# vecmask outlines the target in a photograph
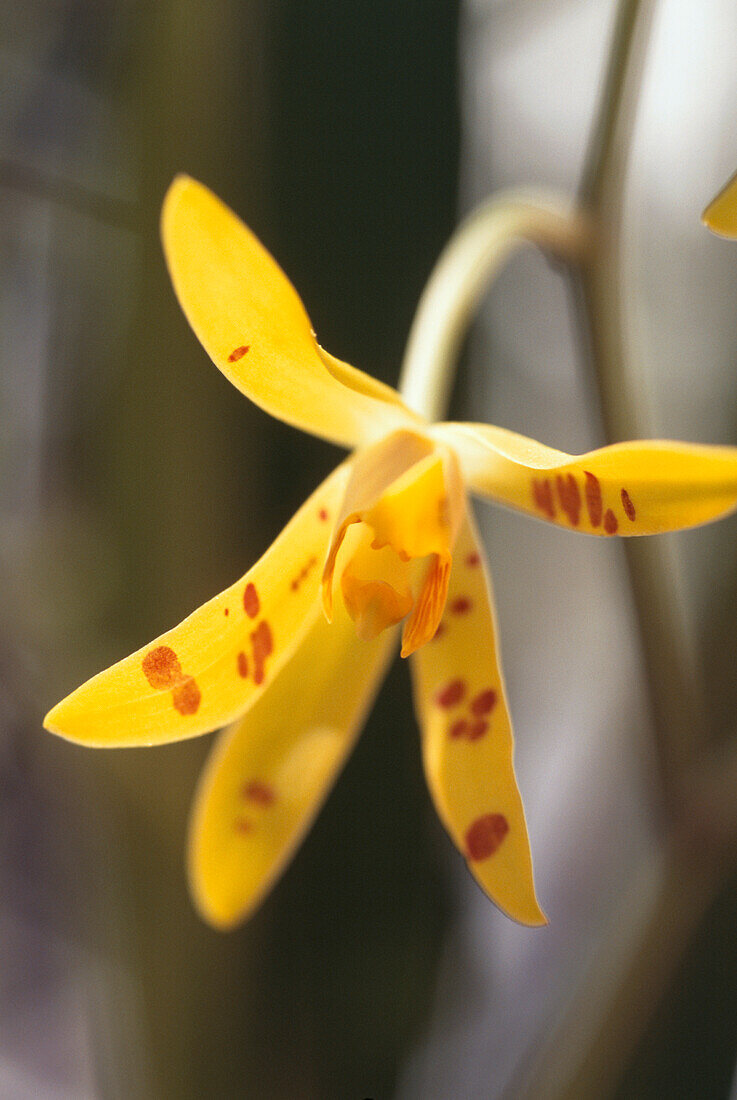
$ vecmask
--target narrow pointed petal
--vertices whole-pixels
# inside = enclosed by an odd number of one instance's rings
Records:
[[[343,608],[330,626],[320,616],[268,691],[245,716],[219,738],[198,786],[191,823],[188,860],[191,891],[202,917],[217,928],[228,929],[249,915],[278,878],[311,824],[353,744],[394,648],[397,631],[387,631],[371,642],[359,642]]]
[[[151,745],[180,740],[208,732],[233,720],[259,697],[298,644],[311,619],[322,614],[319,595],[321,571],[331,528],[349,475],[350,460],[338,468],[307,501],[260,560],[240,580],[198,609],[179,625],[140,650],[89,680],[50,711],[43,723],[50,732],[89,746],[104,747]]]
[[[174,288],[185,315],[213,362],[243,393],[273,416],[346,447],[367,443],[402,425],[419,423],[418,417],[404,406],[397,392],[319,349],[308,316],[296,291],[277,264],[249,229],[207,188],[184,175],[174,180],[164,200],[161,225],[163,246]]]
[[[718,235],[731,239],[737,239],[737,176],[735,174],[702,213],[702,221],[708,228]]]
[[[644,535],[693,527],[721,517],[737,507],[737,448],[664,441],[621,442],[578,456],[569,455],[507,430],[480,424],[446,424],[433,429],[437,435],[456,449],[469,490],[561,526],[596,535]]]
[[[442,821],[478,881],[491,899],[512,918],[529,926],[547,923],[535,894],[527,826],[513,766],[513,735],[495,643],[495,627],[492,597],[472,519],[468,516],[462,527],[456,545],[445,616],[435,637],[412,656],[415,703],[422,732],[423,758],[429,787]]]

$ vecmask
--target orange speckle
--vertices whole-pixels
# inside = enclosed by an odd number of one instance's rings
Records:
[[[292,579],[290,586],[292,591],[297,591],[303,581],[307,578],[311,571],[317,563],[317,558],[312,555],[307,561],[297,576]]]
[[[636,518],[636,510],[626,489],[622,487],[621,492],[621,501],[626,515],[630,521],[634,522]]]
[[[481,717],[490,713],[494,708],[496,704],[497,698],[496,692],[492,689],[488,689],[479,693],[473,700],[470,705],[470,709],[473,715],[477,717]]]
[[[234,349],[228,356],[228,362],[235,362],[241,359],[249,350],[251,346],[243,345]]]
[[[464,696],[466,689],[466,685],[463,680],[457,679],[450,682],[436,694],[436,704],[446,710],[459,704]]]
[[[318,518],[323,522],[327,521],[329,517],[328,511],[324,507],[319,510],[318,514]]]
[[[472,568],[477,567],[480,563],[480,556],[475,550],[466,556],[465,563],[467,567]]]
[[[467,596],[460,596],[453,600],[448,609],[454,614],[460,615],[468,613],[472,607],[472,602]]]
[[[604,516],[604,529],[607,534],[612,535],[616,533],[618,529],[618,522],[616,517],[611,509],[608,509]]]
[[[169,646],[157,646],[146,654],[142,661],[142,670],[149,684],[153,688],[161,690],[174,687],[181,678],[182,674],[180,663],[175,652]]]
[[[229,609],[230,608],[226,607],[223,612],[226,617],[229,615]]]
[[[533,500],[536,507],[551,519],[555,518],[555,507],[551,485],[548,479],[540,479],[532,478],[532,488]]]
[[[253,831],[253,823],[248,819],[244,817],[239,817],[235,822],[234,828],[237,833],[247,834]]]
[[[593,527],[597,527],[601,524],[602,518],[602,496],[600,483],[597,477],[588,471],[584,471],[585,477],[585,496],[587,509],[590,521]]]
[[[243,596],[243,603],[245,611],[250,618],[254,618],[258,615],[260,608],[260,600],[255,585],[250,582],[246,585]]]
[[[251,640],[253,648],[254,670],[254,681],[257,685],[263,683],[265,672],[265,661],[273,653],[273,639],[270,627],[267,621],[263,620],[251,635]]]
[[[473,741],[480,739],[488,731],[488,722],[483,719],[479,719],[471,725],[468,731],[468,740]]]
[[[243,785],[241,792],[243,798],[261,806],[266,807],[272,805],[276,798],[276,794],[273,788],[268,784],[260,780],[252,780]]]
[[[507,820],[503,815],[496,813],[489,813],[475,820],[467,831],[465,836],[467,857],[472,860],[477,861],[484,860],[495,854],[510,829]]]
[[[237,655],[237,670],[240,677],[244,679],[248,677],[248,660],[246,654],[241,650]]]
[[[201,693],[195,679],[188,675],[173,691],[172,696],[173,705],[177,711],[184,716],[196,714],[201,701]]]
[[[450,727],[448,731],[449,737],[452,739],[459,739],[465,736],[469,727],[469,723],[464,717],[455,721]]]
[[[571,473],[564,476],[559,474],[556,479],[557,489],[561,507],[572,526],[577,526],[579,522],[581,499],[577,482]]]

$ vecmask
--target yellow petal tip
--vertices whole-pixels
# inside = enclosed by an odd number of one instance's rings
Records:
[[[549,923],[547,916],[541,908],[537,900],[533,887],[531,892],[524,888],[519,897],[510,896],[510,891],[502,889],[501,894],[506,896],[499,896],[499,892],[491,886],[480,881],[477,876],[477,880],[487,895],[501,911],[504,915],[517,923],[526,927],[546,927]],[[531,883],[525,885],[532,887]]]
[[[489,892],[490,897],[506,916],[517,923],[526,927],[546,927],[549,923],[547,916],[540,907],[535,896],[525,899],[520,899],[519,904],[515,904],[507,900],[503,903],[495,897],[493,892]]]
[[[44,729],[52,734],[61,735],[61,731],[57,724],[56,715],[57,707],[53,707],[45,716],[42,723]]]
[[[735,175],[705,209],[700,217],[702,222],[711,232],[728,239],[737,239],[737,177]]]
[[[70,731],[70,725],[67,714],[66,719],[64,713],[67,708],[65,706],[66,700],[63,700],[51,709],[46,715],[43,720],[43,728],[48,732],[69,741],[88,744],[83,738],[81,738]]]
[[[550,923],[545,913],[538,907],[536,911],[533,915],[522,918],[520,922],[529,927],[545,927]]]
[[[227,911],[216,904],[190,879],[189,893],[192,904],[200,919],[214,931],[221,933],[231,932],[241,925],[248,915],[248,912],[236,911],[238,912]]]

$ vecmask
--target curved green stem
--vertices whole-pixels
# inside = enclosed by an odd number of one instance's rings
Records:
[[[619,12],[597,130],[593,140],[581,198],[597,225],[596,247],[582,273],[584,312],[607,441],[653,436],[642,377],[628,352],[622,296],[622,218],[626,175],[645,49],[654,6],[652,0],[623,0]],[[633,588],[652,705],[654,737],[661,793],[666,808],[673,809],[680,771],[691,759],[695,745],[704,739],[705,722],[690,645],[682,615],[671,542],[660,540],[628,540],[625,550]]]
[[[588,219],[568,201],[551,194],[515,190],[501,193],[478,208],[456,232],[440,256],[421,298],[410,333],[400,379],[400,390],[408,405],[432,422],[442,419],[446,413],[459,352],[470,322],[485,291],[506,260],[516,249],[529,242],[565,260],[582,261],[589,250],[591,238]]]

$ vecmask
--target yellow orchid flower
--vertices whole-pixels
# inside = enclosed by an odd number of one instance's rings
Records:
[[[153,745],[196,736],[233,722],[216,744],[199,784],[192,817],[188,861],[193,896],[201,914],[215,926],[228,929],[252,911],[283,869],[335,779],[391,657],[401,622],[403,656],[411,654],[426,777],[440,816],[481,886],[505,913],[528,925],[546,922],[535,895],[526,822],[513,767],[513,738],[497,650],[492,591],[466,496],[469,490],[571,530],[602,536],[649,534],[705,523],[737,506],[737,449],[659,442],[619,443],[575,458],[506,430],[482,424],[428,424],[404,404],[398,393],[328,354],[318,345],[303,305],[289,281],[257,239],[207,188],[184,176],[172,184],[162,210],[163,245],[176,294],[195,333],[219,369],[244,393],[272,415],[348,448],[359,448],[311,495],[263,557],[237,582],[162,636],[77,689],[46,716],[46,729],[78,743],[101,747]]]

